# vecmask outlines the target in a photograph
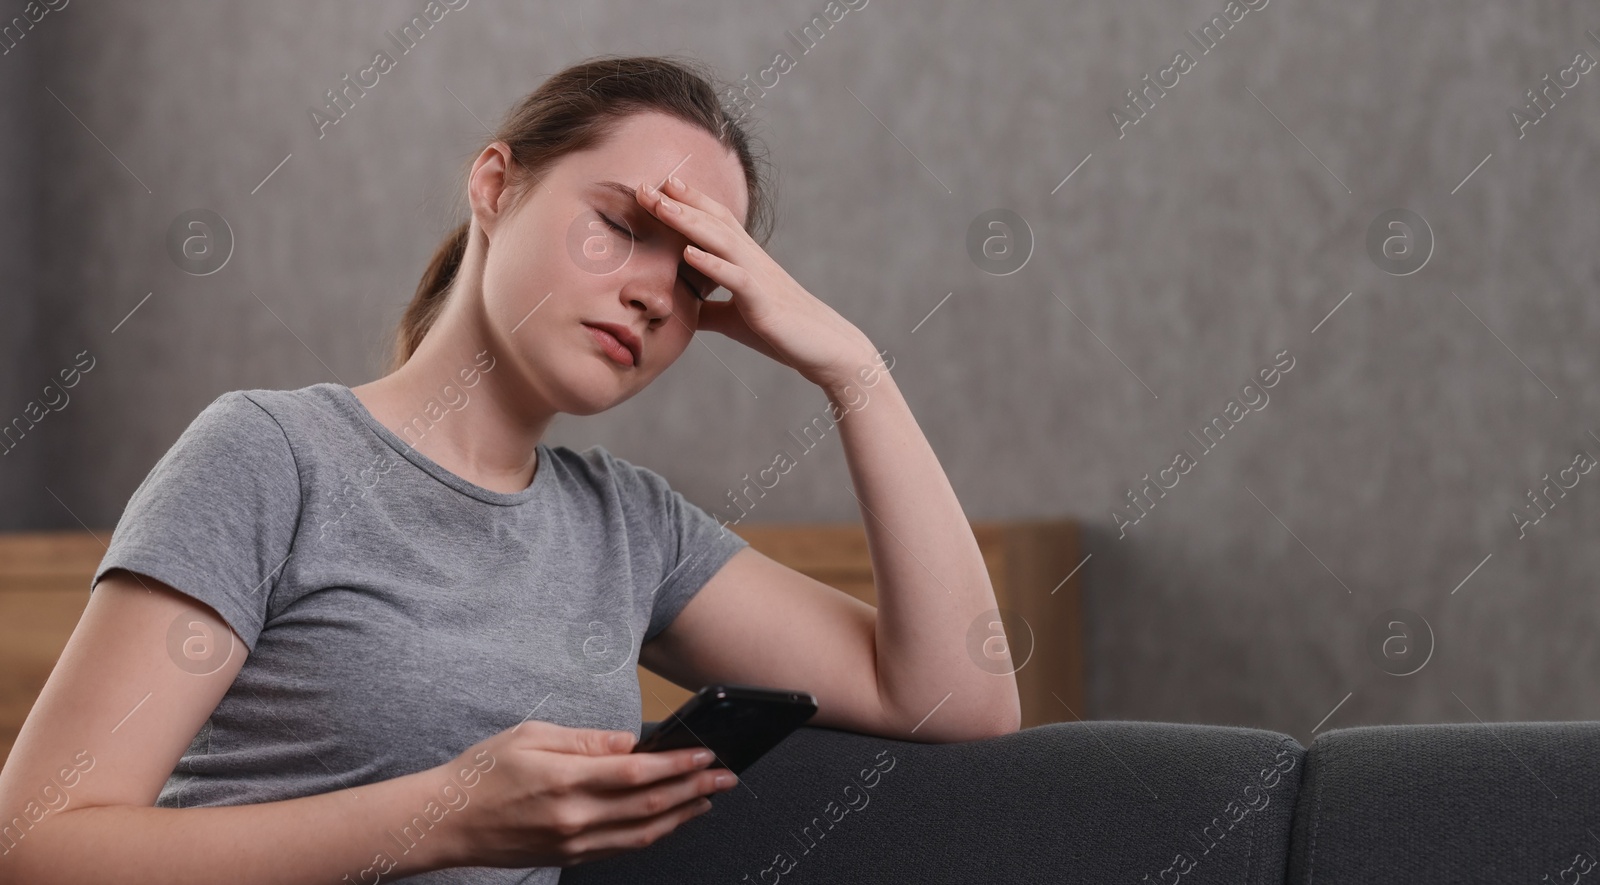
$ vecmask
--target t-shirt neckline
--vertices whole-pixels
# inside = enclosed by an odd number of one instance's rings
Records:
[[[547,476],[552,471],[550,448],[542,441],[536,445],[537,463],[532,481],[527,488],[513,493],[500,492],[477,485],[455,474],[420,452],[375,418],[348,386],[333,382],[324,382],[321,386],[326,386],[348,413],[365,425],[388,446],[416,466],[445,485],[469,497],[491,504],[506,506],[521,504],[535,497],[547,482]]]

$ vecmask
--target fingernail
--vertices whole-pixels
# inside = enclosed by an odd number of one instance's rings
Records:
[[[645,191],[647,195],[654,196],[659,196],[660,193],[657,188],[653,185],[646,183],[645,186]]]
[[[734,776],[730,774],[720,774],[715,777],[715,785],[718,787],[726,787],[731,786],[734,782]]]
[[[712,758],[712,753],[708,751],[696,751],[692,757],[692,762],[696,764],[702,764],[708,761]]]
[[[668,180],[674,188],[682,189],[684,186],[683,182],[674,175],[669,175]]]
[[[675,213],[679,211],[678,205],[672,200],[664,195],[660,195],[660,206],[665,211]]]

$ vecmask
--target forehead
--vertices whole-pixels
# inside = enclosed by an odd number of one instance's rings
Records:
[[[580,188],[593,187],[604,181],[622,182],[631,188],[641,182],[660,187],[670,173],[726,206],[739,218],[745,219],[748,203],[744,174],[736,155],[701,128],[662,113],[645,112],[633,114],[621,121],[605,144],[593,149],[569,155],[562,170]]]

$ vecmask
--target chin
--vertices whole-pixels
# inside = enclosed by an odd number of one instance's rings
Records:
[[[584,416],[601,413],[632,398],[639,390],[620,387],[616,377],[597,382],[593,376],[589,376],[569,386],[567,400],[558,407],[560,411],[573,415]]]

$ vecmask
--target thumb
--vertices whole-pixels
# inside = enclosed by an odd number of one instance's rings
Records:
[[[734,301],[730,299],[723,301],[707,301],[701,305],[698,322],[698,330],[716,332],[732,339],[784,365],[789,365],[762,336],[749,327]]]
[[[698,318],[698,330],[715,332],[737,339],[742,334],[750,331],[741,314],[731,300],[707,301],[700,306]]]

